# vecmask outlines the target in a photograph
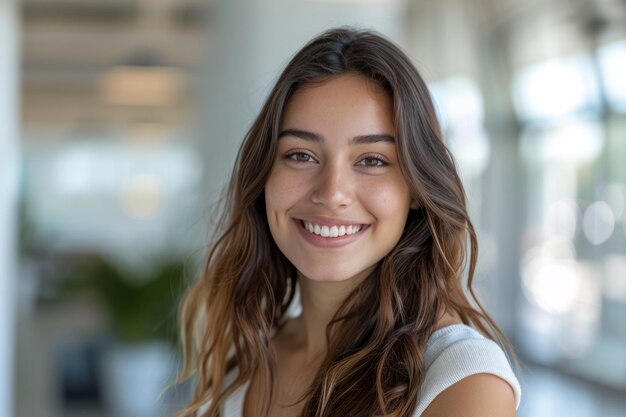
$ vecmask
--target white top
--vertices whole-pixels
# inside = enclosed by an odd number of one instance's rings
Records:
[[[428,340],[425,350],[426,375],[420,390],[419,397],[413,417],[419,417],[433,400],[444,390],[468,376],[481,373],[493,374],[508,382],[514,391],[516,407],[518,409],[521,398],[521,387],[503,351],[498,344],[491,340],[486,338],[476,330],[464,324],[454,324],[435,331]]]
[[[419,417],[438,394],[464,378],[474,374],[485,373],[496,375],[510,384],[515,394],[516,410],[519,406],[521,397],[521,387],[502,349],[495,342],[488,339],[472,328],[463,324],[454,324],[442,328],[434,332],[428,340],[425,350],[425,358],[426,372],[413,417]],[[245,394],[249,383],[245,383],[226,400],[220,414],[225,417],[242,417]],[[233,370],[226,376],[224,385],[232,384],[237,372]],[[199,415],[207,409],[202,407],[197,414]]]

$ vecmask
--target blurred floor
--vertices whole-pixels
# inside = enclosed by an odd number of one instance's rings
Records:
[[[523,386],[522,401],[516,417],[624,417],[626,413],[626,397],[614,391],[606,390],[580,380],[559,373],[551,369],[532,365],[522,364],[524,375],[521,380]],[[126,417],[124,416],[112,416],[96,409],[91,408],[81,408],[68,411],[63,417]]]
[[[562,374],[548,368],[529,365],[523,365],[524,375],[521,382],[523,387],[522,400],[517,417],[555,417],[559,416],[576,417],[624,417],[626,413],[626,396],[620,395],[616,391],[608,390]]]

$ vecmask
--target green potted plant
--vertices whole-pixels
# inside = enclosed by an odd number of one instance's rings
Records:
[[[176,355],[174,347],[177,339],[176,318],[177,305],[184,289],[184,276],[183,263],[176,260],[163,262],[148,273],[119,267],[102,257],[90,256],[81,259],[74,263],[70,278],[64,280],[65,291],[88,291],[97,300],[109,319],[112,337],[102,351],[100,367],[102,396],[106,407],[115,415],[142,417],[166,415],[168,410],[159,400],[159,395],[164,387],[170,382],[175,372]]]

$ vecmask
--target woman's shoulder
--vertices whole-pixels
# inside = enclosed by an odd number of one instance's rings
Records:
[[[449,388],[468,377],[481,374],[493,375],[508,383],[512,388],[515,398],[515,407],[519,405],[521,394],[521,389],[517,379],[502,348],[495,342],[485,337],[475,329],[464,324],[458,323],[445,326],[435,331],[430,337],[427,343],[424,354],[426,369],[425,377],[421,387],[418,402],[414,416],[420,416],[436,397]]]

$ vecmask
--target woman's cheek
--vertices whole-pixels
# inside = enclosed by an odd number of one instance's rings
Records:
[[[277,210],[286,209],[294,202],[303,191],[304,185],[300,175],[283,167],[275,167],[272,171],[265,187],[266,201],[267,207],[272,207]]]
[[[398,214],[398,210],[405,206],[407,207],[407,212],[410,199],[410,193],[407,187],[402,185],[399,181],[394,181],[387,180],[383,181],[372,181],[362,184],[360,188],[362,192],[360,193],[362,201],[372,208],[376,207],[375,211],[381,213]]]

